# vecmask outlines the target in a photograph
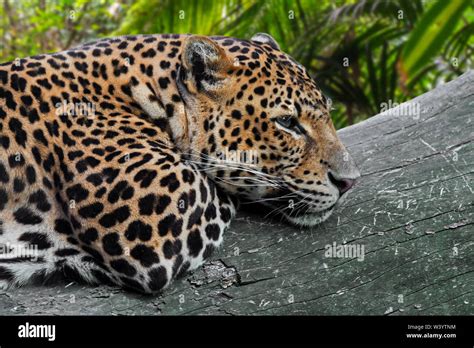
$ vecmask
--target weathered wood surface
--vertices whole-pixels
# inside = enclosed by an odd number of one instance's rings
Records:
[[[360,166],[362,178],[341,209],[320,227],[302,230],[273,221],[266,221],[257,215],[240,214],[226,234],[223,248],[204,268],[174,283],[161,297],[147,297],[108,287],[91,287],[74,284],[63,284],[47,287],[26,287],[0,293],[0,314],[42,314],[65,315],[79,314],[132,315],[183,314],[306,314],[333,315],[474,314],[474,72],[470,72],[457,79],[409,102],[412,112],[420,108],[421,115],[396,116],[396,110],[386,115],[379,115],[357,125],[341,130],[340,135]],[[353,258],[330,258],[325,256],[326,245],[335,243],[339,245],[345,243],[364,247],[365,255],[363,262]]]

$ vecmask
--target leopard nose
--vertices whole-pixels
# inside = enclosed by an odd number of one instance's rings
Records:
[[[336,186],[340,193],[340,195],[342,195],[353,187],[356,181],[355,179],[347,178],[341,178],[337,177],[330,172],[329,171],[328,176],[328,177],[331,183]]]

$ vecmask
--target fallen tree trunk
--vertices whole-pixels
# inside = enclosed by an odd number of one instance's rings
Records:
[[[303,230],[273,221],[267,221],[256,215],[240,214],[226,234],[222,250],[200,270],[174,283],[161,297],[147,297],[108,287],[91,287],[73,284],[50,287],[27,287],[0,293],[0,314],[318,314],[388,314],[474,314],[474,182],[474,72],[469,72],[457,79],[394,109],[338,132],[361,169],[362,177],[341,209],[319,227]],[[354,248],[342,253],[345,244]]]

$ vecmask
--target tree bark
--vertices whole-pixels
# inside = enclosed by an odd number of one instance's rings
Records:
[[[203,268],[175,282],[160,296],[153,297],[143,296],[104,286],[94,288],[85,285],[65,284],[46,287],[28,287],[0,292],[0,314],[133,314],[137,315],[176,314],[306,314],[333,315],[474,314],[474,72],[470,71],[457,79],[396,108],[353,126],[340,130],[339,134],[361,169],[362,177],[342,207],[325,223],[315,228],[301,230],[276,221],[267,221],[258,215],[240,214],[226,233],[223,247]],[[357,258],[329,257],[328,246],[354,245],[365,252]],[[410,115],[399,115],[403,111]]]

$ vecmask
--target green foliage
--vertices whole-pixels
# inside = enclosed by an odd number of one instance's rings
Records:
[[[60,50],[103,36],[146,33],[190,33],[208,35],[225,35],[248,39],[257,32],[269,32],[285,51],[306,66],[324,92],[333,102],[333,118],[337,128],[359,121],[379,112],[382,103],[405,101],[461,74],[472,66],[474,54],[474,9],[472,0],[298,0],[62,0],[1,0],[0,19],[0,61],[8,61],[19,57]]]
[[[461,17],[471,1],[469,0],[459,0],[455,1],[439,1],[433,4],[423,16],[410,34],[406,43],[404,46],[399,66],[401,71],[402,77],[407,80],[411,78],[421,69],[425,66],[425,62],[428,61],[437,54],[452,33],[458,21]]]
[[[120,18],[120,14],[113,14],[111,7],[116,2],[112,0],[96,0],[92,1],[82,0],[0,0],[0,61],[8,61],[16,58],[66,49],[85,41],[89,41],[101,36],[106,36],[118,26],[116,20]]]
[[[206,35],[212,34],[214,29],[215,24],[224,12],[227,6],[233,2],[226,1],[179,0],[178,0],[138,0],[130,7],[124,20],[119,29],[113,34],[132,34],[155,33],[190,33]]]

